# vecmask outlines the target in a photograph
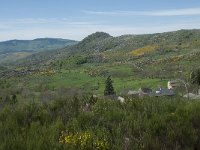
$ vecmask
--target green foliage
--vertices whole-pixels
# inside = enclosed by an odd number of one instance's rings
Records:
[[[198,84],[196,85],[200,86],[200,69],[196,69],[196,70],[192,72],[190,76],[191,82],[193,84]]]
[[[200,129],[199,125],[200,117],[199,113],[200,109],[200,104],[198,100],[194,101],[190,101],[177,97],[172,99],[162,98],[126,99],[125,103],[121,104],[120,102],[107,99],[96,99],[95,102],[89,103],[89,96],[83,97],[69,97],[59,98],[49,102],[45,103],[34,101],[25,102],[21,101],[19,97],[16,103],[8,103],[0,107],[0,149],[7,149],[11,150],[20,149],[25,150],[34,149],[38,150],[49,149],[92,149],[113,149],[117,150],[126,149],[188,149],[197,149],[200,145]],[[89,109],[84,108],[89,107]]]
[[[81,65],[87,63],[87,57],[86,56],[82,56],[80,55],[76,57],[76,63],[77,65]]]
[[[197,86],[196,88],[197,94],[199,94],[200,80],[200,69],[195,69],[197,70],[192,71],[190,75],[190,77],[191,83]]]
[[[105,96],[110,95],[114,95],[115,93],[114,88],[112,84],[113,81],[111,80],[111,76],[108,76],[105,82],[105,87],[104,94]]]

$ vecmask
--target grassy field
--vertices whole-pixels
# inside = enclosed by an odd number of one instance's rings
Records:
[[[108,75],[111,75],[113,81],[113,85],[117,94],[118,94],[125,89],[136,90],[137,90],[141,87],[145,87],[156,88],[161,86],[166,88],[168,79],[158,79],[144,78],[137,76],[136,75],[132,66],[133,65],[122,65],[114,66],[104,65],[103,67],[104,69],[105,67],[108,72],[105,76],[90,76],[86,70],[92,66],[88,65],[84,65],[84,66],[73,69],[67,70],[63,69],[57,72],[50,74],[40,74],[30,75],[23,78],[15,78],[16,84],[17,85],[29,88],[33,90],[34,91],[40,91],[38,87],[45,87],[50,90],[57,89],[61,87],[68,88],[74,88],[83,90],[83,91],[92,93],[98,95],[103,95],[104,90],[105,86],[105,81]],[[96,67],[91,67],[94,69],[99,69]],[[11,81],[13,80],[12,78]]]

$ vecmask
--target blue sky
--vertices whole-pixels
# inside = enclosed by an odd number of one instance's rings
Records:
[[[99,31],[107,32],[114,36],[117,36],[125,34],[141,34],[172,31],[183,29],[194,29],[200,28],[200,0],[131,0],[0,0],[0,41],[15,39],[31,39],[45,37],[53,37],[80,40],[86,36],[94,32]]]

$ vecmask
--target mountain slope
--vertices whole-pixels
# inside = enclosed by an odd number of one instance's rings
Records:
[[[88,36],[77,44],[64,48],[56,50],[45,52],[35,54],[30,56],[24,61],[29,63],[28,64],[32,63],[36,64],[40,62],[41,63],[58,61],[59,60],[66,59],[70,56],[78,54],[87,56],[90,60],[91,59],[95,61],[97,54],[99,63],[100,57],[106,59],[100,59],[107,62],[110,61],[119,61],[128,60],[128,54],[136,50],[153,45],[156,45],[156,52],[164,53],[170,51],[181,51],[185,49],[193,49],[200,48],[200,30],[179,30],[179,31],[160,33],[155,34],[133,35],[125,35],[117,37],[113,37],[106,33],[101,32],[97,32]]]
[[[17,60],[25,58],[35,53],[39,52],[48,51],[65,47],[77,44],[79,42],[72,40],[63,39],[53,38],[37,38],[39,39],[29,40],[13,40],[2,42],[0,42],[0,63],[7,63],[14,62]]]
[[[29,40],[9,40],[11,41],[0,42],[0,54],[2,54],[14,52],[18,52],[27,51],[25,52],[32,51],[37,51],[37,52],[46,50],[62,48],[67,46],[76,44],[77,42],[78,41],[64,39],[48,38],[37,38],[39,39]]]
[[[159,45],[161,48],[166,49],[185,48],[190,47],[188,48],[194,47],[192,48],[199,47],[200,45],[200,30],[179,30],[179,31],[160,33],[153,34],[135,35],[124,35],[117,37],[113,37],[106,33],[100,32],[95,33],[91,35],[90,35],[76,45],[73,46],[69,48],[73,51],[85,52],[106,51],[116,50],[131,51],[145,46],[152,45]],[[65,49],[68,50],[70,49]]]

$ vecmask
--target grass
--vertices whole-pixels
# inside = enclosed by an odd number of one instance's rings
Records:
[[[147,87],[155,89],[156,88],[160,86],[165,87],[167,87],[167,82],[168,80],[164,79],[166,80],[154,79],[140,79],[134,78],[124,79],[114,78],[114,86],[118,93],[120,92],[120,90],[124,89],[128,89],[137,90],[141,87]]]
[[[38,74],[36,75],[27,76],[24,78],[16,78],[14,79],[19,85],[24,87],[24,86],[37,91],[39,86],[40,87],[48,87],[49,90],[60,88],[60,87],[71,88],[81,89],[86,92],[90,92],[97,95],[103,95],[105,86],[105,81],[107,77],[108,76],[98,76],[92,77],[85,72],[83,71],[89,66],[83,66],[76,69],[70,70],[62,70],[53,74],[50,76]],[[122,65],[118,66],[104,66],[109,72],[113,81],[113,85],[118,95],[123,89],[128,89],[137,90],[141,87],[145,87],[156,88],[160,86],[165,87],[167,86],[167,79],[163,80],[158,79],[142,78],[139,77],[134,74],[133,69],[131,65]]]
[[[108,75],[110,75],[113,81],[113,85],[118,95],[124,89],[138,90],[141,87],[149,87],[153,89],[161,86],[166,88],[168,80],[174,79],[179,76],[179,72],[177,72],[177,69],[181,70],[184,76],[188,76],[191,69],[198,66],[200,60],[194,59],[181,59],[173,62],[171,58],[175,58],[181,54],[186,56],[194,52],[198,52],[198,49],[188,50],[190,49],[185,49],[177,52],[173,51],[168,52],[165,56],[163,52],[158,55],[159,51],[155,51],[146,56],[145,56],[140,59],[134,59],[126,63],[120,62],[119,63],[115,62],[101,63],[86,63],[82,65],[77,65],[73,67],[63,67],[61,70],[57,69],[55,73],[49,74],[43,74],[40,72],[36,74],[32,75],[28,75],[24,77],[15,77],[11,80],[18,84],[22,87],[29,88],[33,91],[39,92],[38,87],[46,88],[50,90],[57,89],[62,87],[69,88],[74,88],[78,89],[98,95],[103,95],[105,86],[105,81]],[[143,71],[137,69],[134,64],[141,64]],[[155,60],[155,62],[160,62],[157,60],[166,59],[166,60],[160,63],[148,63],[152,61],[150,60]],[[98,74],[98,72],[103,71],[107,72],[103,75]],[[93,76],[90,73],[90,71],[96,75]],[[22,70],[19,67],[18,70]],[[95,73],[97,72],[97,76]]]

